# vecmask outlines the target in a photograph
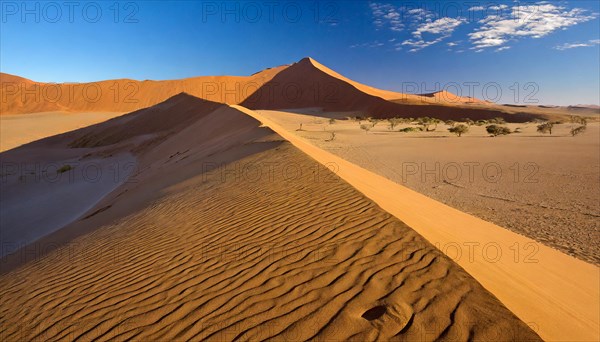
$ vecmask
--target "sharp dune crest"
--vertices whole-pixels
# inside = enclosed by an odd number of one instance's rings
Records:
[[[428,340],[451,339],[468,340],[511,339],[537,341],[539,337],[462,269],[405,224],[391,216],[328,169],[320,165],[254,119],[247,108],[210,103],[182,93],[158,105],[84,129],[57,136],[3,153],[15,160],[36,154],[49,155],[67,150],[93,156],[127,152],[135,157],[137,166],[127,181],[73,223],[37,241],[40,253],[21,250],[2,260],[4,274],[0,276],[0,333],[6,340],[72,340],[81,339],[190,340],[325,339],[348,340]],[[165,119],[163,127],[155,127],[152,122]],[[68,148],[69,144],[83,141],[80,148]],[[134,124],[129,131],[114,130]]]
[[[0,94],[5,101],[0,102],[0,114],[32,113],[58,111],[75,113],[88,112],[128,112],[152,106],[182,92],[210,101],[228,104],[238,104],[251,109],[266,109],[321,108],[327,111],[347,112],[351,115],[368,116],[380,118],[430,116],[445,120],[462,118],[483,119],[502,117],[509,121],[522,122],[540,118],[548,118],[553,115],[528,110],[509,111],[502,107],[472,98],[459,96],[446,91],[430,94],[406,94],[374,88],[349,79],[307,56],[296,63],[263,70],[250,76],[208,76],[162,81],[111,80],[89,83],[69,83],[55,84],[34,82],[6,74],[0,79]]]

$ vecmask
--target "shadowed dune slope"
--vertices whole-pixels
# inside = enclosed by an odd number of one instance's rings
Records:
[[[139,167],[134,175],[81,219],[38,242],[40,249],[47,252],[26,263],[21,253],[21,265],[0,276],[0,335],[6,340],[134,339],[139,340],[242,340],[273,339],[416,340],[452,339],[457,340],[539,340],[538,336],[468,274],[402,222],[392,217],[335,175],[241,111],[223,104],[152,146],[144,143],[147,131],[109,145],[69,149],[92,155],[117,151],[134,151]],[[63,148],[82,132],[53,137],[52,149]],[[185,94],[168,100],[175,106],[196,101]],[[107,127],[97,124],[84,133],[102,137]],[[159,110],[155,108],[145,112],[153,121]],[[31,144],[20,149],[42,148],[42,144]],[[131,116],[142,121],[142,112]],[[163,103],[164,114],[171,113]]]
[[[140,81],[125,79],[85,83],[62,83],[56,84],[35,82],[7,74],[0,74],[0,114],[14,114],[59,111],[64,112],[127,112],[155,105],[178,93],[185,92],[197,97],[218,103],[237,104],[253,109],[282,109],[319,107],[327,111],[345,111],[378,118],[431,116],[441,119],[486,119],[502,117],[511,122],[521,122],[539,118],[554,118],[558,115],[525,107],[517,111],[476,99],[458,96],[447,91],[418,95],[401,93],[374,88],[351,80],[308,57],[296,63],[267,69],[249,76],[208,76],[166,81]]]
[[[447,105],[443,105],[436,101],[434,95],[429,101],[427,96],[408,95],[397,93],[401,98],[390,101],[395,94],[362,85],[343,77],[309,58],[305,58],[281,71],[248,98],[241,103],[245,107],[253,109],[279,109],[284,108],[293,109],[300,108],[321,107],[324,111],[339,112],[353,111],[366,116],[371,116],[379,118],[400,117],[417,117],[428,116],[443,119],[458,119],[467,117],[473,119],[489,119],[497,117],[502,117],[511,122],[522,122],[545,116],[540,114],[510,113],[493,108],[472,108]],[[432,102],[423,104],[423,100]]]

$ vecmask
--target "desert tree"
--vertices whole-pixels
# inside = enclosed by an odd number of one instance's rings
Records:
[[[463,118],[458,121],[460,121],[464,123],[469,126],[471,126],[475,124],[475,122],[469,118]]]
[[[444,122],[446,123],[445,124],[449,126],[454,127],[457,122],[453,120],[448,120]]]
[[[437,127],[437,126],[440,122],[440,120],[435,118],[426,117],[422,117],[417,119],[417,123],[425,129],[425,131],[435,131]],[[435,125],[433,129],[430,129],[431,125]]]
[[[570,133],[574,138],[577,134],[578,135],[582,133],[585,132],[587,126],[583,125],[578,127],[570,129]]]
[[[328,121],[330,125],[333,124],[335,124],[336,120],[334,118],[330,118]]]
[[[507,135],[511,133],[510,129],[508,127],[492,124],[494,125],[490,125],[486,126],[486,131],[493,136],[503,135]]]
[[[360,127],[363,131],[364,130],[366,134],[367,134],[369,130],[370,130],[375,126],[372,124],[361,124]]]
[[[543,134],[548,133],[551,135],[554,124],[553,122],[546,122],[537,126],[537,131]]]
[[[463,124],[458,124],[448,129],[448,131],[455,134],[459,137],[463,136],[461,135],[468,132],[469,131],[469,127],[467,125]]]
[[[302,128],[303,124],[301,123],[300,122],[299,127],[296,131],[303,131],[303,126]]]
[[[579,124],[584,127],[587,126],[587,119],[586,117],[571,115],[570,118],[570,122],[573,124]],[[576,127],[572,126],[572,130]],[[578,126],[577,128],[579,128]]]
[[[388,127],[390,130],[394,130],[395,127],[403,122],[404,122],[404,120],[400,118],[392,118],[388,119],[389,122]]]

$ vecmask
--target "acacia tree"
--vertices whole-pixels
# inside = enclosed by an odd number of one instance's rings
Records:
[[[511,133],[510,129],[508,127],[495,125],[488,125],[490,126],[486,126],[486,131],[491,134],[495,137],[499,135],[507,135]]]
[[[422,118],[418,118],[417,123],[422,126],[427,131],[435,131],[437,127],[437,125],[441,122],[439,119],[427,117],[420,117]],[[433,129],[429,129],[431,125],[435,125]]]
[[[574,128],[571,129],[570,132],[573,137],[582,133],[586,130],[586,126],[584,125],[582,126],[581,126]]]
[[[554,125],[554,123],[552,122],[546,122],[537,126],[537,131],[543,134],[548,133],[551,135],[552,133],[552,129]]]
[[[403,122],[404,121],[400,118],[391,118],[387,121],[389,121],[389,128],[390,130],[394,130],[395,127]]]
[[[468,132],[469,131],[469,127],[466,125],[462,124],[458,124],[448,129],[450,132],[455,134],[459,137],[461,137],[461,135]]]
[[[362,124],[361,123],[360,128],[365,131],[366,135],[370,129],[371,130],[374,126],[375,125],[370,124]]]

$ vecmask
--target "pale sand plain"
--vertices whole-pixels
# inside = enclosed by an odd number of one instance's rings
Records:
[[[4,340],[70,340],[81,339],[190,340],[324,339],[347,340],[538,340],[536,333],[453,261],[403,223],[385,211],[340,178],[247,115],[246,109],[206,103],[188,96],[178,96],[152,108],[120,117],[83,130],[49,138],[8,152],[12,155],[32,149],[79,150],[88,158],[108,157],[118,151],[133,153],[138,164],[136,173],[75,222],[39,240],[32,248],[2,260],[4,273],[0,277],[0,334]]]
[[[600,177],[600,124],[596,122],[589,123],[585,133],[576,137],[569,135],[570,123],[555,126],[552,135],[537,133],[535,123],[507,124],[513,130],[520,127],[521,133],[491,138],[485,131],[485,126],[471,126],[469,132],[459,138],[446,130],[449,126],[442,124],[434,132],[396,132],[409,125],[400,125],[390,132],[387,121],[380,122],[367,134],[360,128],[359,123],[341,119],[330,125],[328,116],[346,119],[344,114],[324,114],[314,110],[309,114],[263,111],[264,115],[314,144],[351,162],[453,207],[531,238],[588,262],[600,264],[600,245],[590,241],[600,241],[600,189],[597,184]],[[536,253],[533,247],[519,253],[528,255]],[[331,131],[337,134],[331,142]],[[297,131],[301,122],[304,131]]]
[[[44,113],[18,114],[12,114],[0,115],[0,152],[8,150],[36,140],[77,129],[101,122],[123,114],[122,112],[100,112],[78,113],[76,114],[64,112],[46,112]]]
[[[534,323],[541,338],[552,341],[583,340],[596,340],[599,335],[600,290],[600,269],[595,265],[576,259],[528,238],[443,204],[317,147],[299,135],[297,131],[285,128],[275,121],[286,113],[262,111],[246,111],[306,153],[324,165],[331,165],[339,176],[371,199],[385,210],[402,220],[433,244],[449,255],[524,321]],[[508,253],[516,247],[535,246],[534,259],[516,257]],[[489,246],[493,246],[492,254]]]

